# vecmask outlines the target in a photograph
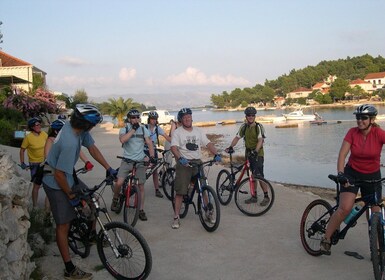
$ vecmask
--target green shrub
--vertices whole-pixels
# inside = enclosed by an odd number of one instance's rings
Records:
[[[23,115],[20,111],[14,109],[10,109],[2,107],[0,107],[0,119],[3,119],[8,120],[12,123],[15,124],[24,123],[25,121]]]
[[[0,144],[5,145],[11,145],[13,139],[13,135],[14,127],[9,121],[4,119],[0,119]]]

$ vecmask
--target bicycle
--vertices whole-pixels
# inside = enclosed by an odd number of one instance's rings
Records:
[[[189,205],[192,204],[194,208],[195,214],[198,214],[201,223],[205,229],[209,232],[213,232],[218,228],[220,221],[220,206],[217,197],[213,188],[208,185],[207,177],[204,172],[204,166],[210,166],[216,161],[211,160],[204,162],[200,163],[192,162],[189,163],[190,167],[198,167],[198,173],[190,179],[195,180],[194,187],[189,186],[189,190],[188,194],[183,196],[183,200],[182,205],[179,216],[180,218],[184,218],[188,214]],[[175,199],[174,180],[171,185],[172,203],[173,209],[175,210]],[[197,202],[198,209],[197,209],[193,200],[195,193],[199,194],[198,195]]]
[[[125,179],[122,185],[119,195],[119,200],[118,209],[115,213],[119,214],[123,207],[123,219],[125,223],[129,224],[134,227],[138,220],[141,202],[141,198],[139,186],[139,181],[136,177],[136,169],[138,164],[148,165],[150,163],[143,161],[134,161],[127,158],[117,156],[117,158],[121,159],[127,163],[133,164],[133,168]]]
[[[171,184],[175,177],[175,168],[171,167],[171,165],[167,160],[167,155],[172,152],[169,150],[165,150],[157,148],[156,151],[162,154],[162,158],[158,159],[157,164],[152,166],[146,170],[146,179],[147,179],[152,176],[152,174],[158,170],[159,186],[162,188],[165,195],[170,201],[171,199]]]
[[[96,237],[97,250],[100,259],[103,265],[112,276],[117,279],[144,279],[148,277],[152,268],[152,257],[150,249],[144,237],[133,227],[125,223],[112,221],[108,213],[102,194],[106,186],[112,184],[114,178],[110,177],[103,180],[100,184],[90,188],[85,188],[73,192],[79,199],[79,204],[75,207],[76,217],[71,223],[68,238],[68,244],[72,251],[83,258],[89,257],[92,238],[91,231],[95,218],[101,228]],[[104,213],[107,222],[101,221],[100,212]],[[87,173],[86,169],[78,169],[76,173]],[[103,207],[99,202],[101,199],[103,203]],[[102,191],[98,192],[99,188]]]
[[[241,212],[249,216],[259,216],[269,211],[273,204],[275,199],[275,192],[270,182],[262,177],[253,175],[250,169],[250,162],[248,157],[242,165],[236,165],[233,163],[232,156],[234,150],[228,151],[230,159],[230,171],[223,169],[218,173],[216,183],[216,191],[219,202],[223,205],[228,205],[232,198],[234,191],[235,193],[235,204]],[[267,204],[262,203],[264,196],[263,187],[264,186],[268,193],[270,200]],[[255,203],[246,203],[251,198],[257,198]],[[236,179],[238,172],[241,175]],[[247,177],[243,179],[245,173]],[[260,187],[260,191],[258,191],[258,186]],[[259,200],[261,203],[257,203]]]
[[[343,228],[335,231],[331,238],[331,244],[336,245],[340,239],[344,239],[349,229],[354,226],[359,218],[368,210],[368,226],[370,241],[370,248],[374,274],[376,280],[385,278],[384,264],[385,260],[384,230],[385,220],[384,206],[382,202],[382,198],[378,198],[376,193],[369,195],[356,198],[354,203],[365,203],[359,211]],[[307,253],[313,256],[320,256],[322,253],[320,249],[320,243],[321,239],[324,235],[331,216],[335,212],[339,205],[339,199],[341,184],[346,183],[339,181],[338,176],[330,175],[327,177],[336,183],[336,189],[337,195],[335,198],[337,203],[333,207],[326,201],[322,199],[317,199],[311,202],[306,208],[302,216],[300,226],[300,236],[302,244]],[[358,185],[366,183],[373,184],[377,184],[385,181],[385,178],[377,180],[363,180],[355,181],[354,184]],[[382,212],[372,212],[372,206],[379,206]]]

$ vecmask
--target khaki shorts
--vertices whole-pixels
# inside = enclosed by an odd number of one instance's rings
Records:
[[[123,160],[122,160],[118,173],[117,177],[125,179],[133,168],[133,163],[128,163]],[[142,164],[137,164],[136,167],[136,173],[135,178],[137,178],[139,182],[139,184],[144,184],[146,181],[146,174],[145,172],[147,167],[146,167]]]
[[[188,190],[189,185],[191,181],[191,177],[192,177],[198,173],[198,168],[196,167],[186,167],[182,165],[177,161],[176,166],[176,173],[175,178],[174,187],[176,194],[181,195],[186,195]],[[201,160],[192,160],[192,162],[201,163]]]

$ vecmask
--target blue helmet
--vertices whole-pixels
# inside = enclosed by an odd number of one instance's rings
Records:
[[[189,114],[190,115],[192,115],[192,110],[189,108],[182,108],[178,113],[177,118],[179,123],[180,122],[182,121],[182,117]]]
[[[65,123],[65,121],[60,119],[56,119],[58,120],[53,121],[50,126],[53,129],[57,131],[60,131],[63,126]]]
[[[39,117],[34,117],[30,119],[29,118],[27,125],[29,129],[32,129],[35,125],[37,123],[42,123],[42,119]]]
[[[76,106],[75,113],[83,119],[87,121],[94,126],[103,121],[103,118],[101,114],[96,106],[91,104],[77,104]]]

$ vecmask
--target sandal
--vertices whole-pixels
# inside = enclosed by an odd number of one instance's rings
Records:
[[[357,259],[364,259],[364,257],[358,253],[356,252],[348,251],[346,251],[343,253],[349,256],[351,256]]]
[[[331,242],[327,240],[327,239],[323,237],[321,240],[320,245],[320,250],[322,254],[327,255],[331,255],[331,249],[330,251],[331,246]]]

